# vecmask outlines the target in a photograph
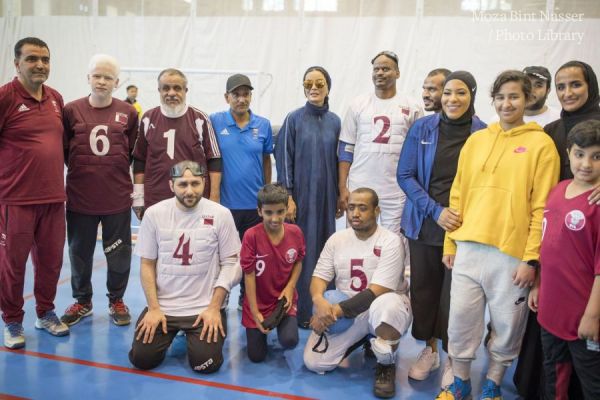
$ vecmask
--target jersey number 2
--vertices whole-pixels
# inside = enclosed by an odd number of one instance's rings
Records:
[[[178,258],[182,260],[182,265],[189,265],[193,255],[190,252],[190,238],[184,243],[185,238],[185,234],[182,234],[179,238],[178,245],[173,255],[173,258]]]
[[[351,280],[350,289],[355,290],[353,291],[360,292],[367,288],[367,277],[362,269],[363,265],[363,259],[350,259],[351,275]],[[355,283],[360,283],[356,286]]]
[[[389,141],[391,132],[388,134],[391,124],[389,117],[384,115],[374,117],[373,122],[374,125],[377,125],[377,122],[382,121],[381,129],[378,135],[373,141],[375,143],[387,144]]]

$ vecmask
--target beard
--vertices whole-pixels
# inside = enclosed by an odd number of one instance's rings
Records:
[[[545,104],[547,97],[548,96],[546,96],[527,106],[526,105],[526,110],[531,111],[537,111],[543,108]]]
[[[187,109],[187,107],[186,103],[182,103],[178,105],[174,106],[166,105],[168,104],[161,103],[161,110],[165,116],[169,117],[170,118],[176,118],[180,117],[184,114]]]

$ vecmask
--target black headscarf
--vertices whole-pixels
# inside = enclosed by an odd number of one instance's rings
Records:
[[[590,114],[600,114],[600,97],[597,77],[591,66],[586,63],[579,61],[570,61],[560,67],[556,74],[563,69],[571,67],[577,67],[581,69],[585,80],[588,86],[588,98],[585,104],[577,110],[570,112],[568,112],[563,109],[561,112],[561,118],[564,124],[567,135],[570,131],[577,123],[591,119],[596,119]]]
[[[323,67],[319,66],[310,66],[305,72],[303,76],[303,82],[310,71],[317,71],[321,72],[324,76],[328,87],[328,93],[324,99],[324,103],[321,107],[314,105],[307,101],[306,106],[311,112],[318,115],[322,115],[328,111],[329,107],[328,101],[329,97],[328,95],[331,90],[331,79],[329,74]]]
[[[463,125],[470,124],[475,113],[474,105],[477,86],[475,79],[472,74],[466,71],[454,71],[447,76],[444,83],[445,88],[446,83],[452,80],[460,80],[466,85],[470,92],[471,96],[469,108],[464,114],[457,119],[450,119],[442,109],[440,116],[442,121],[450,125]]]

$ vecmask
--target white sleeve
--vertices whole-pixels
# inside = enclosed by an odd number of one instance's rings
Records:
[[[335,244],[337,235],[334,233],[327,241],[321,253],[314,271],[312,276],[318,277],[322,279],[327,282],[331,282],[335,276]]]
[[[217,232],[218,236],[219,255],[220,271],[214,287],[222,287],[228,291],[240,282],[242,274],[239,258],[239,254],[241,245],[232,215],[229,210],[224,209],[219,212],[220,218]]]
[[[158,234],[154,220],[154,214],[152,209],[148,209],[142,221],[139,229],[135,248],[134,249],[134,254],[144,258],[155,260],[158,259]]]
[[[339,140],[351,144],[356,144],[357,139],[358,121],[358,114],[356,110],[355,111],[356,105],[355,107],[356,102],[353,102],[346,113],[344,119],[342,123]]]
[[[390,232],[390,234],[385,235],[382,241],[380,259],[378,265],[373,274],[371,281],[371,283],[388,288],[392,290],[397,290],[403,273],[404,249],[400,239],[397,235]]]

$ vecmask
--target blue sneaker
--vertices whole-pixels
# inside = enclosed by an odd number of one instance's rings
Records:
[[[44,329],[49,333],[55,336],[65,336],[69,334],[69,327],[59,319],[53,311],[47,311],[41,318],[37,318],[34,326],[38,329]]]
[[[10,349],[16,349],[21,348],[25,346],[25,341],[24,330],[22,324],[17,322],[10,322],[5,325],[4,330],[4,346]]]
[[[472,389],[470,380],[463,380],[455,376],[454,381],[451,385],[441,391],[436,398],[436,400],[461,400],[470,398],[470,396]]]
[[[499,385],[495,384],[495,382],[487,378],[482,387],[482,393],[480,399],[483,400],[502,400],[503,398],[501,393],[501,389]]]

